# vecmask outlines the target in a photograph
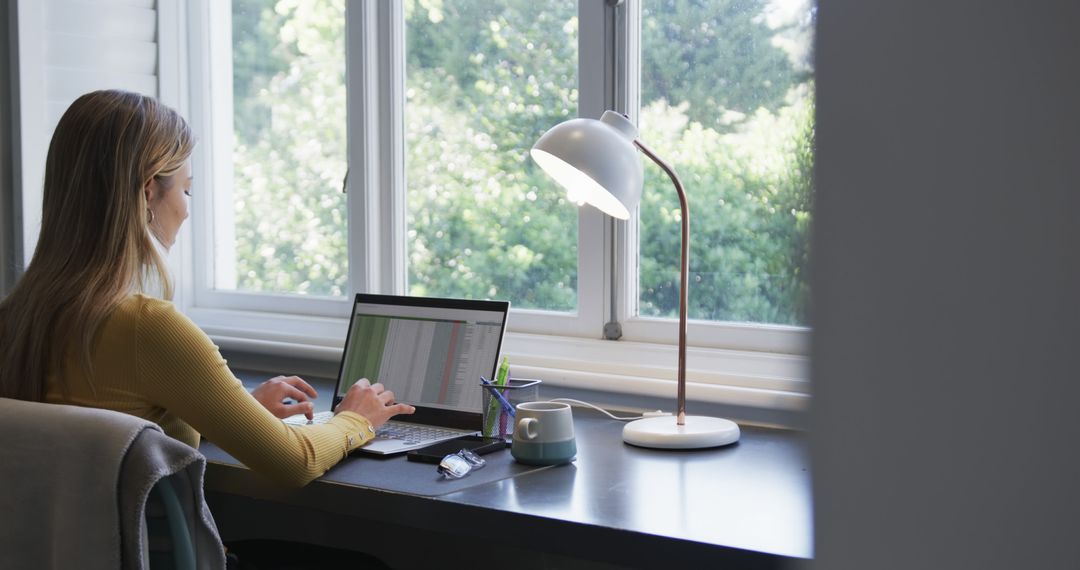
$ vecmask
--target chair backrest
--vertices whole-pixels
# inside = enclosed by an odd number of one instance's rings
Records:
[[[20,401],[0,398],[0,430],[6,440],[0,451],[0,510],[8,521],[0,533],[0,568],[148,568],[224,568],[223,548],[202,494],[202,476],[206,459],[194,449],[164,434],[156,424],[120,412],[73,406]],[[147,513],[161,513],[161,533],[151,528]],[[165,546],[164,556],[152,556],[151,540]]]
[[[189,527],[190,522],[181,501],[174,478],[179,475],[170,475],[159,480],[153,487],[147,500],[146,513],[147,537],[147,563],[152,570],[195,570],[195,547]]]

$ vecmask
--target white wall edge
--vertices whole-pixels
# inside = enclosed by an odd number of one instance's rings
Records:
[[[16,251],[23,259],[15,261],[22,267],[28,265],[34,252],[41,221],[44,167],[48,143],[52,131],[46,131],[45,48],[44,39],[45,28],[44,3],[27,0],[16,0],[17,47],[18,101],[18,116],[12,118],[16,123],[14,146],[18,155],[14,168],[15,177],[14,208],[21,221],[21,235],[16,236]]]

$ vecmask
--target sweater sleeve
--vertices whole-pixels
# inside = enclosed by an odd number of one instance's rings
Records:
[[[140,308],[136,330],[136,369],[147,398],[181,419],[250,468],[284,484],[301,486],[320,476],[354,450],[375,436],[370,421],[350,411],[337,414],[328,423],[315,426],[289,426],[265,409],[230,371],[219,351],[206,334],[170,303],[159,301],[149,301]]]

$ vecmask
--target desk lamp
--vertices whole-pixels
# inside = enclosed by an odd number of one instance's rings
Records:
[[[736,442],[740,436],[739,426],[730,420],[701,416],[687,416],[685,412],[685,396],[686,340],[688,301],[689,217],[686,196],[680,180],[672,168],[637,139],[638,130],[624,115],[608,110],[599,120],[583,118],[571,119],[550,128],[533,146],[530,153],[536,163],[566,189],[569,199],[581,205],[587,203],[618,219],[627,219],[640,198],[643,184],[643,166],[635,147],[657,164],[668,174],[678,192],[682,220],[679,329],[677,382],[677,412],[675,416],[659,416],[632,421],[624,427],[623,438],[626,443],[637,446],[664,449],[691,449],[721,446]]]

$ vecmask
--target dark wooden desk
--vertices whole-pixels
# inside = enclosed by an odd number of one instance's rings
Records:
[[[806,446],[802,433],[744,426],[741,443],[727,448],[684,452],[645,450],[621,442],[621,424],[587,409],[574,408],[579,454],[574,464],[539,470],[523,469],[504,478],[437,495],[402,492],[412,479],[429,486],[435,467],[406,461],[404,457],[381,459],[353,456],[304,489],[284,490],[256,476],[210,442],[204,442],[202,450],[209,460],[206,477],[207,496],[224,540],[267,538],[299,541],[365,551],[401,568],[484,566],[492,568],[671,567],[678,562],[685,568],[776,568],[812,556],[812,510]],[[393,485],[379,485],[393,473]]]

